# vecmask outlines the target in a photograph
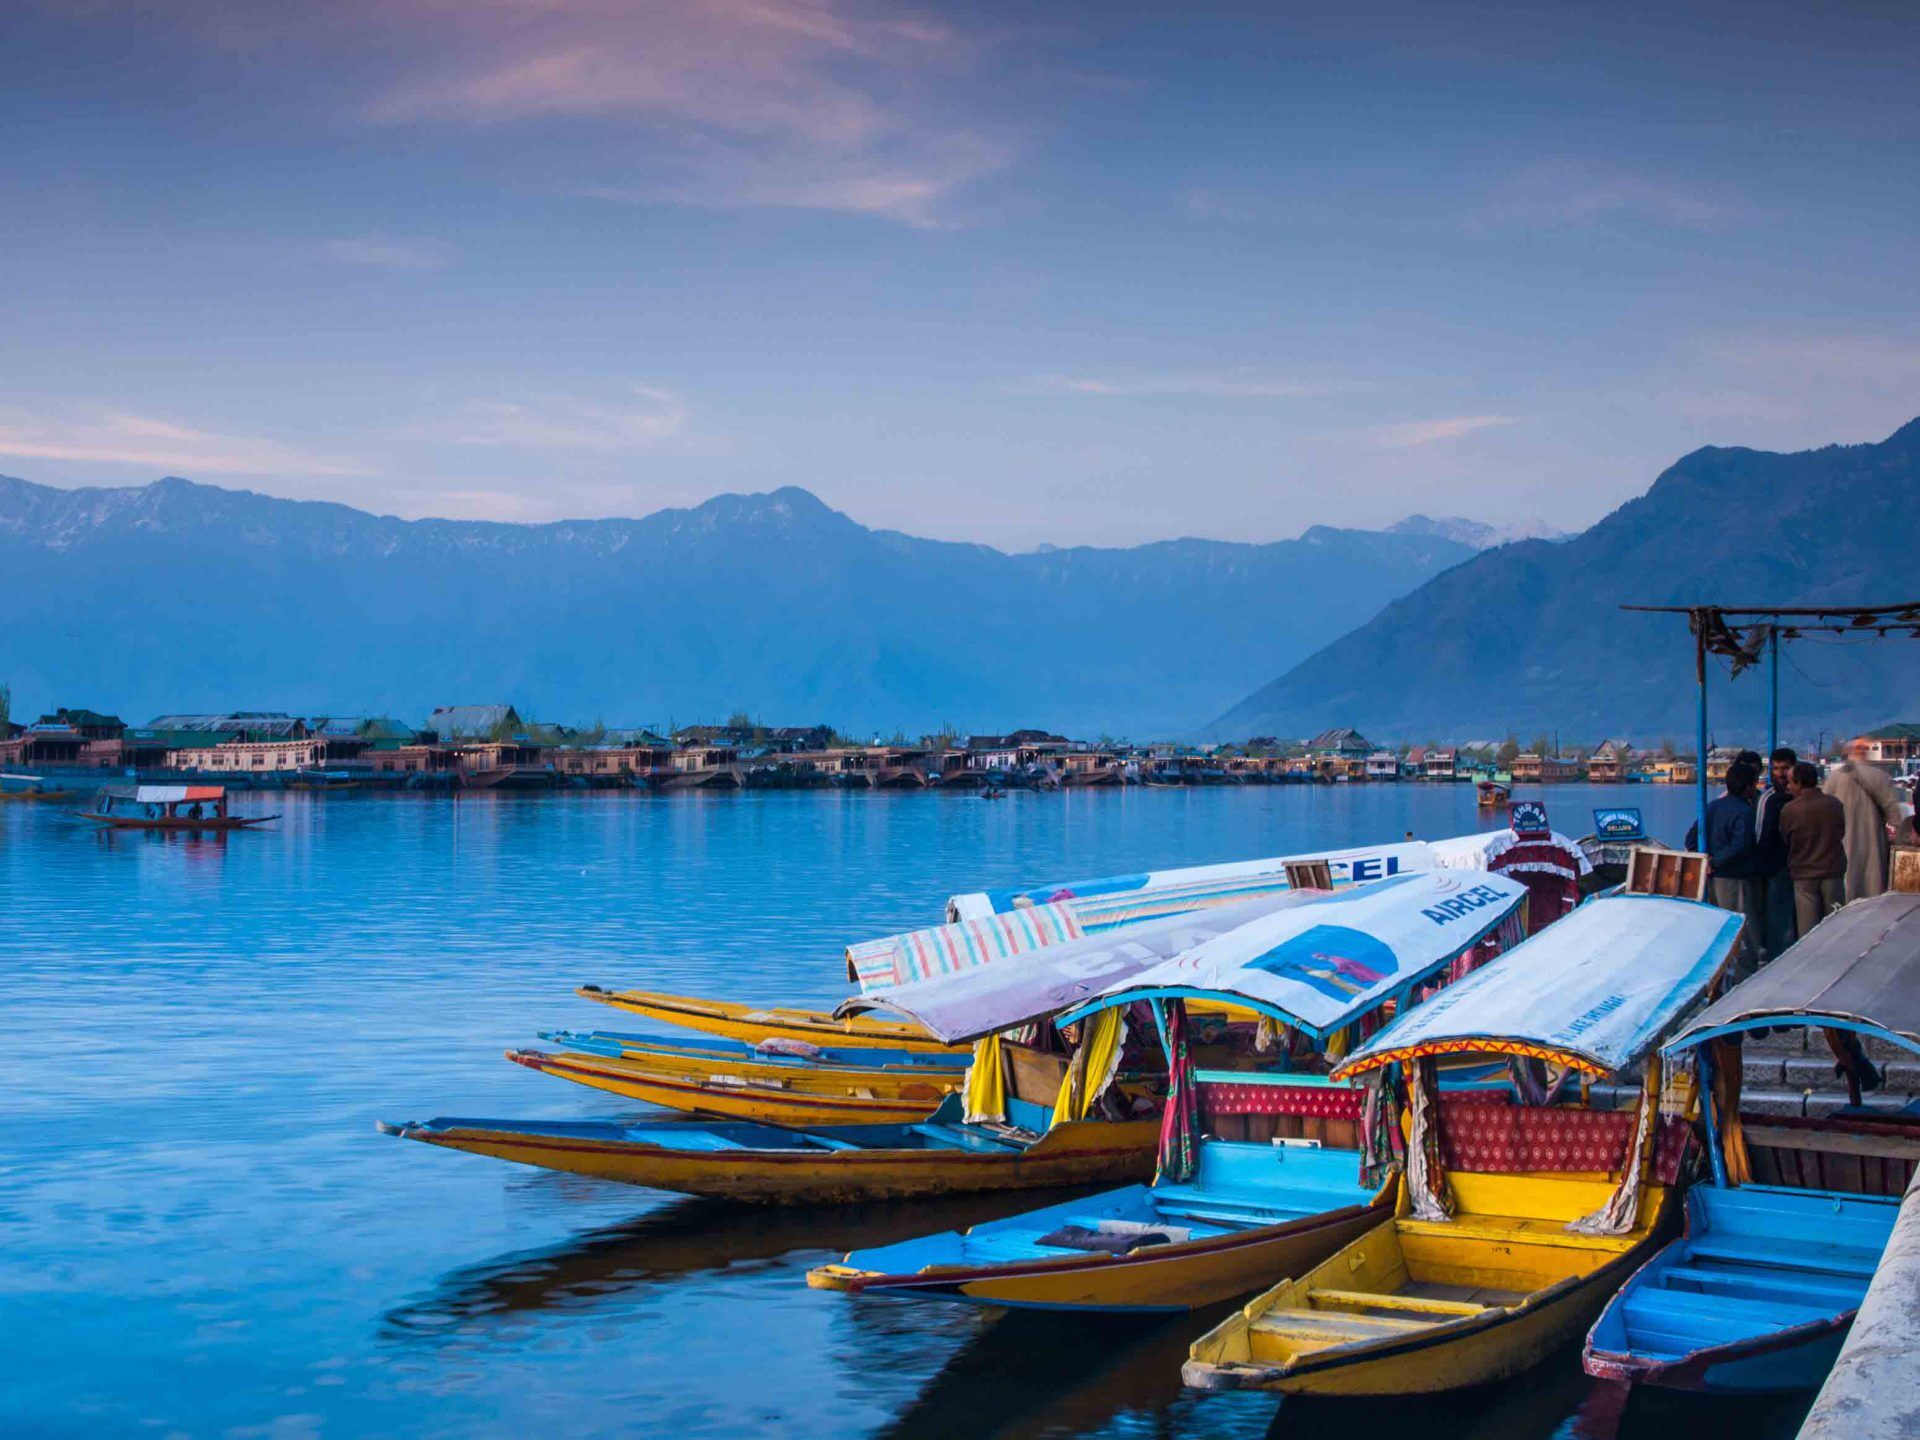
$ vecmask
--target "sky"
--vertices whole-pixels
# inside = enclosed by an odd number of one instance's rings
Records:
[[[1377,527],[1415,511],[1582,527],[1643,490],[1669,462],[1706,443],[1789,449],[1884,438],[1920,407],[1920,8],[1909,4],[1688,6],[951,4],[833,0],[347,0],[268,6],[253,0],[10,0],[0,19],[0,472],[55,485],[138,485],[163,474],[402,515],[524,520],[644,513],[726,492],[802,485],[867,524],[1003,546],[1288,537],[1315,523]]]

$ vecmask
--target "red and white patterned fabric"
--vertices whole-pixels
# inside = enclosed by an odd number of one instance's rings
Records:
[[[1361,1115],[1363,1094],[1360,1088],[1340,1086],[1291,1086],[1262,1083],[1237,1084],[1210,1080],[1200,1086],[1202,1111],[1208,1117],[1231,1115],[1293,1116],[1358,1121]]]
[[[1483,1096],[1442,1095],[1440,1103],[1442,1159],[1445,1169],[1479,1173],[1572,1172],[1614,1172],[1624,1163],[1638,1117],[1634,1111],[1601,1111],[1567,1108],[1530,1108]],[[1681,1117],[1663,1116],[1655,1138],[1655,1179],[1670,1184],[1679,1173],[1691,1141],[1691,1129]]]

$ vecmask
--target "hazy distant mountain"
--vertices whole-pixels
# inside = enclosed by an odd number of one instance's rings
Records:
[[[868,529],[799,489],[731,496],[642,518],[530,525],[382,518],[334,504],[295,502],[168,479],[136,488],[63,490],[0,478],[0,573],[7,577],[0,669],[17,706],[88,705],[143,719],[163,710],[260,709],[374,711],[421,718],[433,705],[511,700],[525,713],[556,719],[667,724],[747,709],[770,721],[921,730],[945,720],[979,730],[1026,724],[1143,735],[1193,728],[1245,692],[1249,678],[1285,668],[1402,592],[1473,554],[1448,537],[1315,528],[1296,540],[1256,545],[1185,539],[1127,549],[1057,548],[1022,555]]]
[[[1452,540],[1475,550],[1482,550],[1522,540],[1533,539],[1556,541],[1566,538],[1566,533],[1536,517],[1528,517],[1497,525],[1456,516],[1435,518],[1416,513],[1388,527],[1386,533]]]
[[[1662,474],[1650,489],[1585,532],[1558,544],[1527,541],[1483,553],[1412,591],[1221,716],[1210,729],[1224,735],[1311,733],[1330,724],[1351,724],[1374,738],[1428,738],[1558,728],[1565,743],[1623,733],[1639,737],[1690,736],[1694,711],[1692,648],[1684,617],[1626,614],[1620,604],[1882,605],[1920,599],[1920,419],[1881,442],[1782,455],[1728,447],[1696,450]],[[1920,639],[1866,642],[1829,637],[1788,643],[1782,667],[1782,711],[1794,732],[1920,717]],[[1731,683],[1716,670],[1709,716],[1716,736],[1754,743],[1767,700],[1759,671]]]

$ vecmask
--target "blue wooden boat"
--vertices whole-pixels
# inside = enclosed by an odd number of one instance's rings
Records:
[[[1738,1114],[1739,1037],[1754,1031],[1811,1026],[1841,1037],[1835,1054],[1846,1054],[1863,1034],[1920,1052],[1920,895],[1889,894],[1847,905],[1763,970],[1725,995],[1665,1048],[1695,1053],[1702,1076],[1712,1180],[1688,1195],[1686,1232],[1634,1275],[1594,1325],[1585,1344],[1584,1367],[1602,1379],[1723,1393],[1816,1389],[1832,1366],[1874,1274],[1920,1154],[1920,1119],[1850,1109],[1826,1120],[1786,1120]]]
[[[1308,1268],[1375,1226],[1391,1211],[1393,1189],[1384,1172],[1363,1180],[1360,1090],[1312,1074],[1195,1070],[1187,1061],[1185,1002],[1223,1003],[1256,1011],[1321,1044],[1389,1001],[1410,1004],[1415,991],[1502,927],[1515,939],[1528,891],[1518,880],[1468,871],[1403,875],[1266,909],[1153,963],[1138,965],[1116,952],[1103,963],[1080,946],[1039,952],[1029,960],[915,983],[866,997],[917,1019],[940,1039],[961,1040],[1065,1009],[1063,1024],[1112,1014],[1142,1000],[1153,1003],[1176,1094],[1195,1098],[1184,1134],[1170,1124],[1155,1181],[972,1227],[852,1253],[809,1274],[809,1285],[856,1294],[893,1294],[1023,1308],[1118,1313],[1182,1312],[1241,1295]]]

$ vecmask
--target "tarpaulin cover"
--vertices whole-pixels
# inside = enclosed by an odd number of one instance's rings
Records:
[[[1085,933],[1070,906],[1062,904],[1032,907],[848,945],[846,954],[849,976],[863,991],[892,986],[964,970],[1049,945],[1079,939]]]
[[[1310,899],[1298,906],[1253,919],[1197,947],[1112,981],[1078,1011],[1145,998],[1225,997],[1269,1014],[1319,1039],[1433,975],[1497,927],[1526,900],[1526,888],[1516,880],[1481,872],[1428,871],[1404,874]]]
[[[1330,851],[1324,850],[1215,865],[1050,883],[1034,887],[1002,889],[952,896],[947,903],[950,920],[965,920],[1025,906],[1186,886],[1211,886],[1219,894],[1240,883],[1252,894],[1285,884],[1285,865],[1289,862],[1326,859],[1335,884],[1361,883],[1404,871],[1435,868],[1432,852],[1424,842],[1414,841]]]
[[[1254,900],[1145,922],[1113,932],[1047,946],[1015,963],[981,965],[848,999],[834,1012],[840,1017],[883,1006],[917,1020],[941,1038],[957,1043],[1052,1015],[1078,1004],[1117,977],[1180,953],[1262,915],[1305,903],[1322,892],[1279,892]]]
[[[1732,989],[1685,1028],[1666,1048],[1672,1052],[1720,1035],[1766,1023],[1813,1024],[1832,1022],[1920,1050],[1920,894],[1889,893],[1847,904],[1752,977]]]
[[[1064,1011],[1080,1013],[1149,996],[1211,996],[1245,1003],[1321,1038],[1443,968],[1514,911],[1527,895],[1520,882],[1487,874],[1427,871],[1400,875],[1333,893],[1287,892],[1235,906],[1198,912],[1043,949],[1017,964],[991,965],[845,1002],[840,1015],[882,1004],[921,1022],[940,1039],[953,1043]]]
[[[133,787],[112,787],[106,792],[116,798],[129,799],[142,804],[160,804],[216,801],[224,797],[224,787],[201,785],[153,785],[144,784]]]
[[[1408,1058],[1464,1053],[1521,1054],[1572,1065],[1592,1074],[1611,1074],[1633,1065],[1662,1040],[1700,998],[1733,953],[1742,924],[1741,916],[1693,901],[1644,895],[1624,895],[1595,899],[1403,1016],[1346,1059],[1334,1072],[1342,1077]]]

